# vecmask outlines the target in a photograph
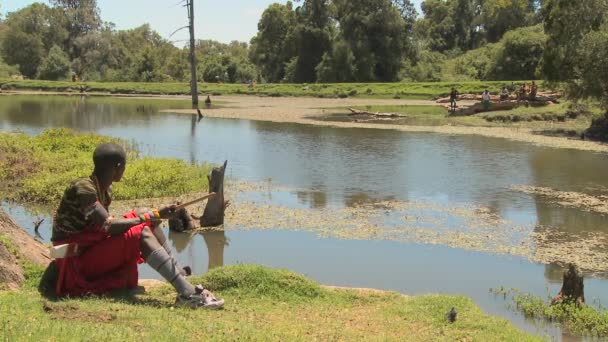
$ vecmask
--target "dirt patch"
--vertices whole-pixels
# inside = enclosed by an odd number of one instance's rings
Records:
[[[18,262],[16,258],[1,241],[0,244],[0,291],[4,287],[10,289],[16,289],[23,283],[25,279],[21,267],[19,267]]]
[[[116,319],[116,315],[112,314],[91,312],[81,309],[75,305],[62,305],[54,304],[46,301],[43,305],[43,310],[47,313],[51,315],[53,319],[74,320],[91,322],[100,323],[98,322],[105,323],[111,322]]]
[[[17,288],[24,282],[24,274],[19,262],[21,258],[34,264],[45,265],[49,263],[48,248],[35,240],[31,236],[16,225],[4,211],[0,209],[0,236],[6,243],[0,242],[0,284],[4,284],[9,288]]]

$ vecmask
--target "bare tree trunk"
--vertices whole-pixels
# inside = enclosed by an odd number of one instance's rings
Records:
[[[230,204],[224,200],[224,194],[223,190],[224,176],[227,164],[226,160],[222,167],[213,168],[210,178],[208,175],[209,185],[209,192],[213,192],[217,194],[208,200],[203,215],[200,219],[200,227],[210,227],[222,225],[224,222],[224,215],[226,207]]]
[[[584,292],[583,275],[576,265],[570,263],[568,270],[564,272],[563,279],[563,284],[561,289],[559,293],[552,301],[551,305],[560,304],[566,302],[573,302],[579,307],[585,306]]]

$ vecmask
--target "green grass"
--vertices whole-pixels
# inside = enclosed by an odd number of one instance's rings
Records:
[[[461,94],[468,93],[481,93],[486,89],[496,91],[509,82],[501,81],[490,81],[484,82],[479,81],[475,82],[441,82],[363,83],[309,84],[259,84],[253,87],[243,84],[231,84],[199,83],[199,90],[201,94],[223,95],[246,94],[251,95],[272,96],[353,97],[378,98],[427,99],[448,95],[452,86],[456,87]],[[189,83],[176,83],[96,82],[76,83],[61,81],[21,80],[0,79],[0,85],[1,89],[72,92],[77,92],[80,85],[86,86],[88,92],[98,92],[120,94],[144,94],[187,95],[190,91]],[[539,87],[543,88],[543,82],[539,82]]]
[[[516,289],[507,289],[502,288],[490,290],[493,293],[508,298],[513,301],[517,310],[518,310],[528,317],[544,319],[551,321],[556,321],[562,323],[569,332],[579,336],[590,336],[602,339],[608,337],[608,311],[602,308],[598,308],[587,306],[580,308],[576,307],[575,303],[565,302],[561,304],[551,305],[551,297],[544,299],[538,296],[522,292]]]
[[[586,104],[589,109],[589,113],[582,115],[574,115],[570,114],[572,103],[567,100],[559,104],[536,107],[529,107],[521,106],[511,110],[495,111],[467,116],[448,116],[448,112],[443,106],[360,106],[354,108],[372,112],[388,112],[406,114],[407,118],[394,119],[389,123],[408,125],[426,125],[433,126],[448,125],[494,127],[512,127],[536,129],[548,133],[578,135],[590,126],[592,118],[602,115],[602,111],[598,105],[593,103]],[[350,121],[351,119],[341,114],[334,114],[324,119],[330,121]],[[336,112],[344,113],[348,112],[348,108],[332,108]],[[386,124],[385,120],[371,120],[374,122]]]
[[[71,181],[80,177],[88,177],[93,169],[92,154],[96,146],[103,142],[115,142],[125,146],[128,151],[127,168],[122,181],[114,184],[113,189],[116,200],[177,196],[191,192],[203,191],[208,185],[206,177],[210,170],[209,165],[189,165],[182,161],[174,159],[150,158],[140,158],[134,147],[121,140],[93,134],[79,134],[67,129],[50,129],[37,136],[31,136],[21,133],[0,133],[0,189],[5,198],[31,204],[56,204]]]
[[[207,285],[226,301],[224,310],[218,311],[194,310],[170,307],[174,300],[174,291],[166,285],[155,289],[135,299],[123,296],[63,300],[55,302],[44,299],[34,289],[27,286],[17,292],[0,292],[0,338],[7,341],[68,340],[139,341],[143,340],[164,341],[234,340],[277,341],[307,340],[336,341],[370,340],[377,341],[542,341],[516,329],[505,320],[486,315],[468,298],[457,296],[430,295],[415,297],[405,297],[393,292],[365,292],[324,288],[307,278],[290,272],[251,265],[236,265],[212,270],[204,276],[195,280]],[[458,319],[453,325],[446,321],[445,314],[453,305],[459,312]]]

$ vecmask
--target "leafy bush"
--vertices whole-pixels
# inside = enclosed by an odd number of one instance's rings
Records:
[[[417,62],[406,61],[402,67],[400,78],[404,81],[428,82],[439,81],[443,79],[442,66],[445,62],[447,58],[442,54],[438,52],[428,51],[422,51]]]
[[[536,78],[536,72],[542,58],[547,37],[543,32],[541,26],[536,26],[516,29],[506,33],[500,42],[502,46],[495,61],[494,66],[488,75],[490,79],[501,80],[527,80]]]
[[[56,44],[50,50],[47,56],[43,60],[39,68],[39,78],[47,80],[57,80],[66,78],[70,69],[70,63],[68,55],[61,50]]]

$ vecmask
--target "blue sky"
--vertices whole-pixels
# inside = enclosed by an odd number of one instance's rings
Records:
[[[224,42],[235,40],[248,42],[257,33],[257,23],[263,11],[269,4],[277,2],[282,3],[287,1],[264,0],[194,0],[195,12],[195,34],[198,39],[212,39]],[[187,18],[186,9],[176,4],[180,0],[97,0],[103,20],[115,23],[118,29],[128,29],[147,23],[162,36],[166,38],[175,30],[182,26],[187,25]],[[49,3],[47,1],[21,0],[1,0],[0,5],[0,10],[3,16],[8,12],[17,10],[35,2],[42,2]],[[187,29],[172,36],[171,40],[183,40],[188,38]],[[418,8],[421,0],[414,0]],[[175,42],[175,44],[181,46],[185,42]]]

